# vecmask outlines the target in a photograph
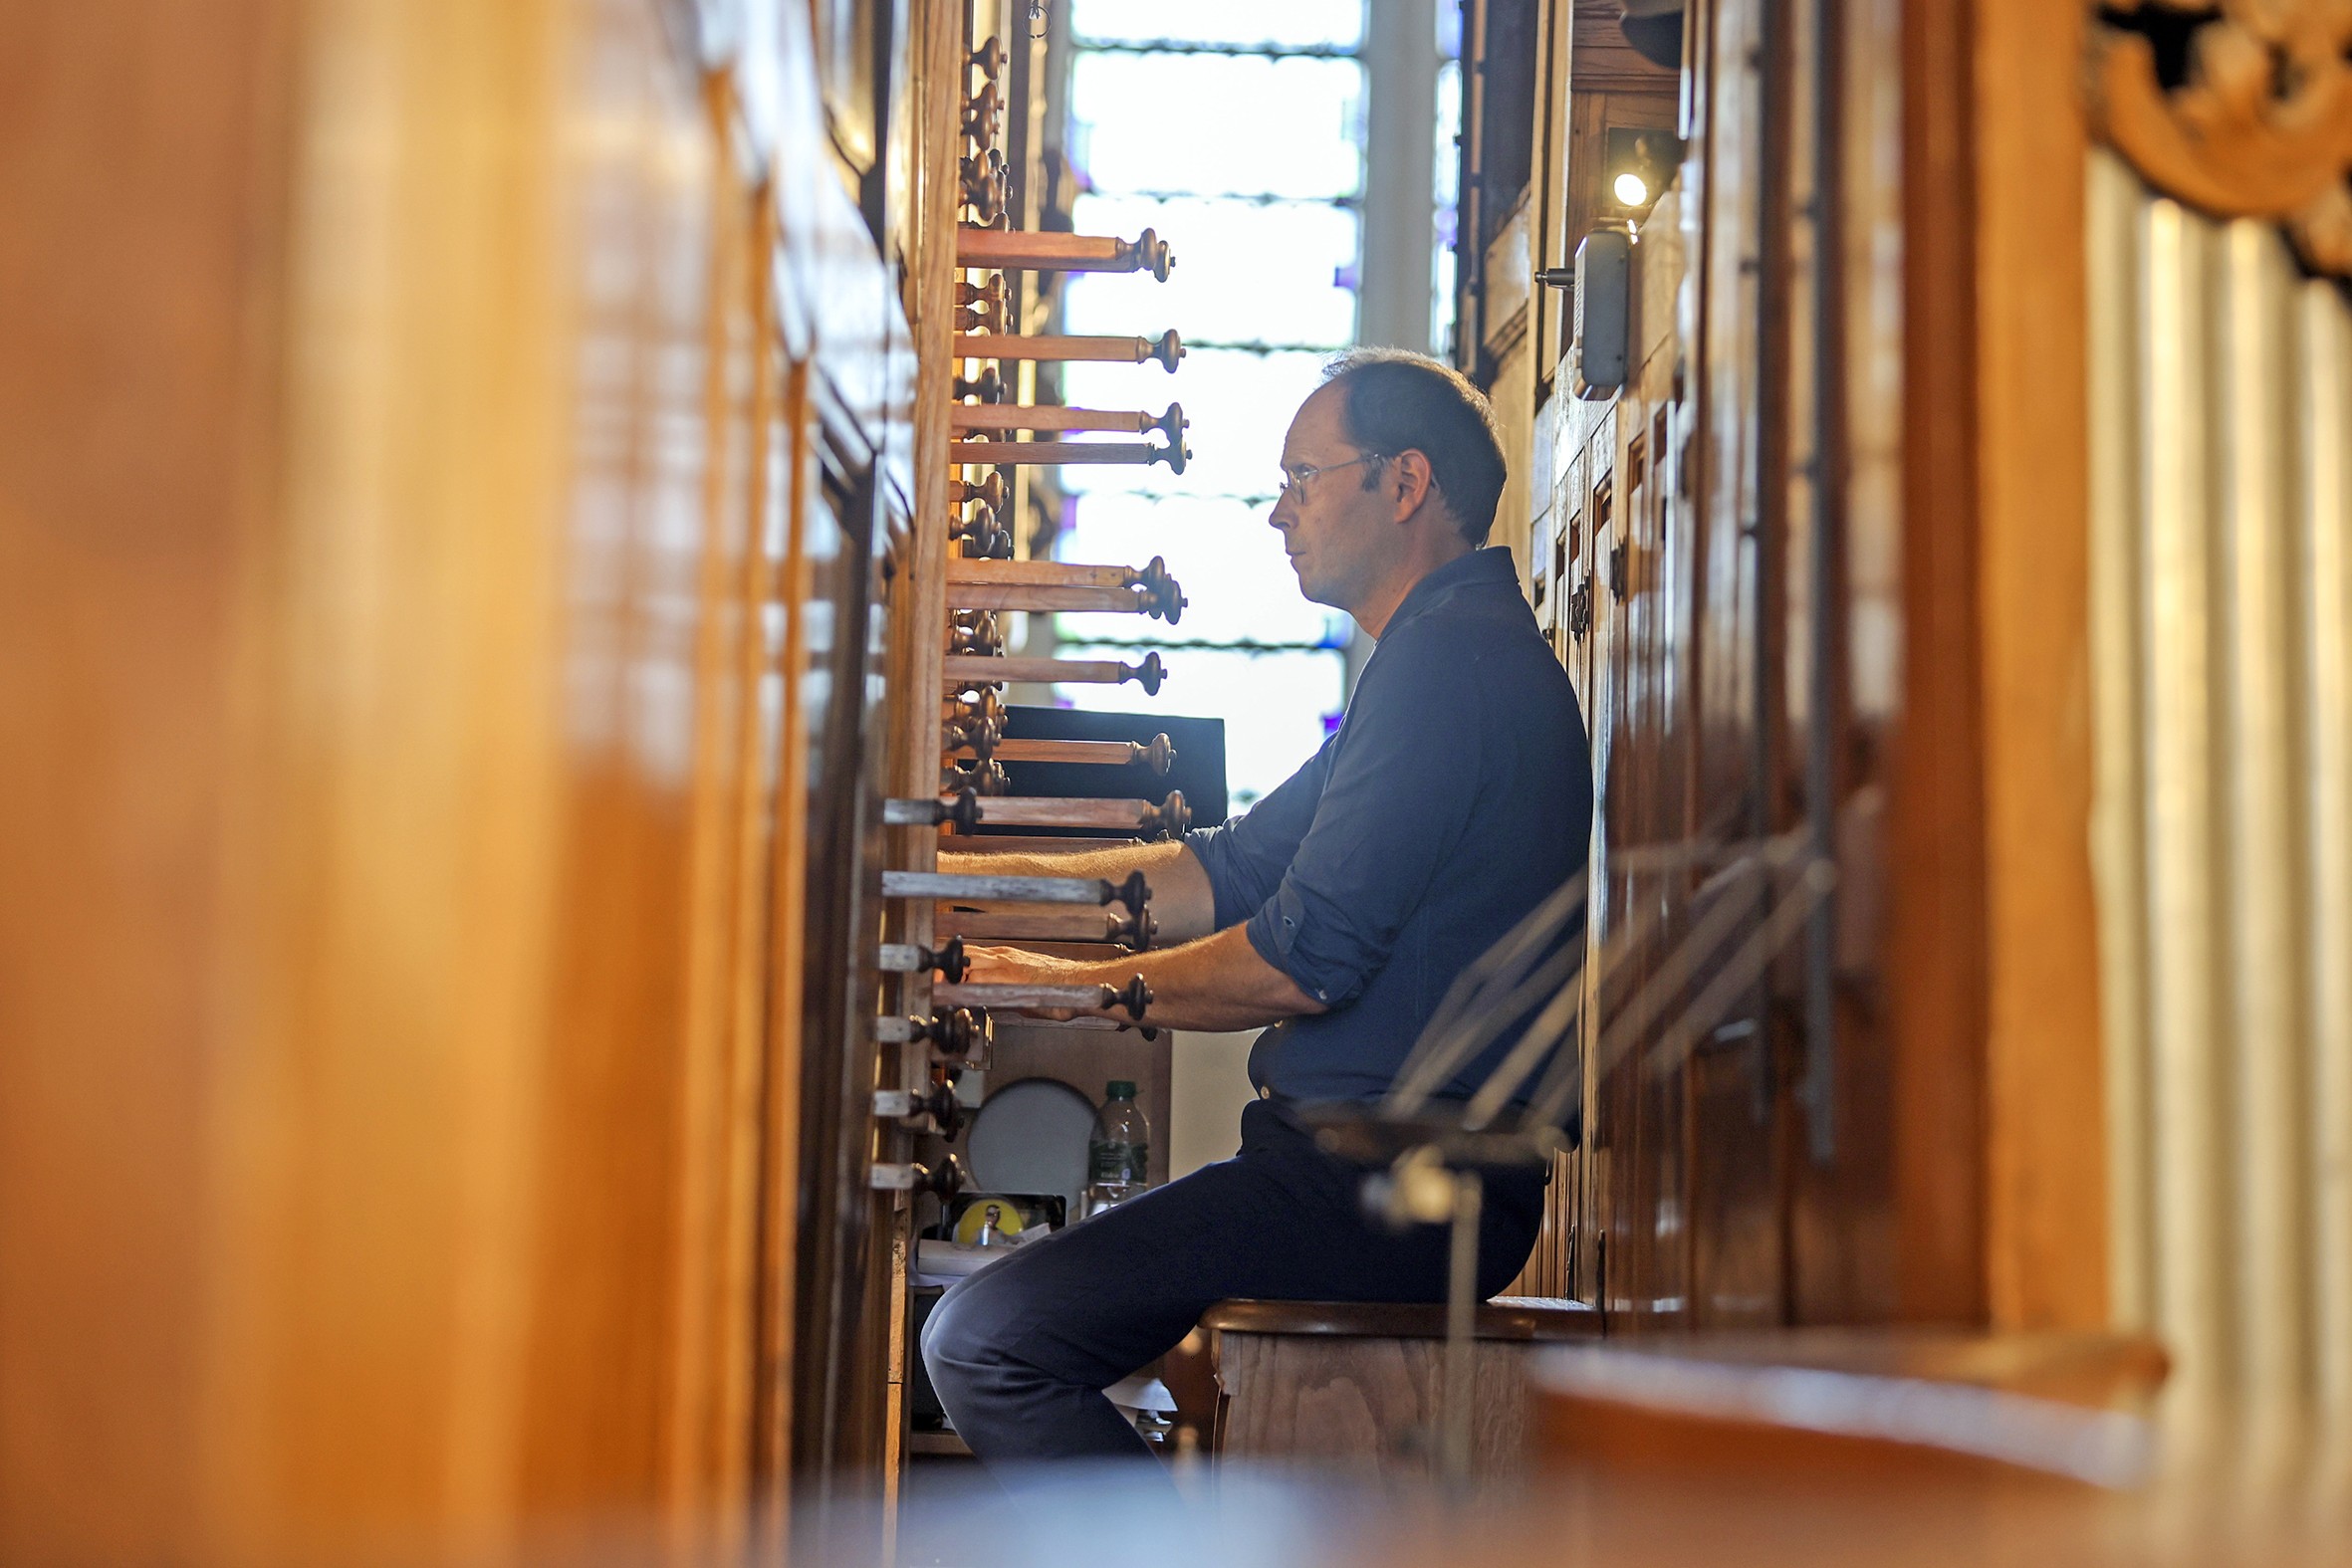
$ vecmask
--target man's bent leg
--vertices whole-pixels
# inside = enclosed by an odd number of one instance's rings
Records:
[[[922,1350],[935,1387],[957,1430],[980,1457],[1000,1463],[1145,1455],[1145,1446],[1099,1391],[1174,1347],[1213,1302],[1232,1297],[1405,1301],[1443,1300],[1450,1244],[1444,1227],[1417,1227],[1399,1235],[1375,1230],[1362,1217],[1357,1197],[1361,1173],[1330,1159],[1261,1104],[1244,1114],[1244,1152],[1039,1241],[1026,1243],[948,1291],[926,1326]],[[1481,1294],[1502,1287],[1523,1263],[1541,1219],[1540,1177],[1492,1185],[1481,1236]]]
[[[1145,1194],[1042,1240],[1026,1243],[949,1289],[924,1326],[922,1352],[935,1390],[955,1429],[979,1456],[995,1462],[1036,1462],[1149,1455],[1142,1440],[1100,1391],[1176,1345],[1214,1299],[1219,1268],[1203,1268],[1197,1248],[1182,1243],[1186,1234],[1226,1232],[1247,1209],[1253,1180],[1230,1160]]]

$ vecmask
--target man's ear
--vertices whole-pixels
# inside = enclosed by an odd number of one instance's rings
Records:
[[[1396,508],[1399,522],[1411,516],[1432,500],[1434,493],[1434,474],[1427,455],[1417,449],[1408,448],[1394,458],[1390,466],[1388,489]]]

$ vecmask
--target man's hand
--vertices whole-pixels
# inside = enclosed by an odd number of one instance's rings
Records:
[[[964,984],[1038,986],[1077,986],[1099,984],[1102,965],[1009,947],[966,947],[968,967]],[[1081,1008],[1022,1008],[1026,1015],[1064,1020],[1081,1014]]]

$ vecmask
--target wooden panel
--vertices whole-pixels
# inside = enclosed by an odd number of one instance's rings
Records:
[[[792,1521],[793,1424],[799,1362],[801,1208],[798,1198],[806,1141],[800,1093],[806,1070],[806,937],[810,855],[808,798],[812,732],[807,713],[813,571],[807,542],[817,498],[814,474],[816,436],[806,363],[783,365],[781,341],[762,343],[761,363],[783,370],[765,442],[774,476],[767,498],[765,533],[782,555],[776,578],[782,622],[773,704],[778,738],[776,773],[777,819],[769,875],[769,984],[763,1005],[769,1039],[762,1090],[769,1135],[761,1149],[757,1323],[752,1442],[754,1547],[769,1560],[783,1553]]]
[[[867,1342],[860,1318],[887,1301],[869,1294],[869,1242],[876,1204],[862,1177],[873,1156],[871,1102],[877,1059],[870,1022],[880,1003],[871,954],[880,937],[879,913],[860,896],[860,880],[874,850],[859,827],[876,782],[867,771],[869,661],[877,503],[870,478],[846,480],[835,470],[819,477],[807,547],[812,566],[812,602],[826,612],[812,616],[807,721],[811,729],[808,968],[804,1030],[804,1161],[797,1196],[801,1211],[801,1339],[798,1346],[795,1462],[802,1474],[842,1479],[878,1461],[884,1346]]]
[[[1759,623],[1763,541],[1762,422],[1772,396],[1763,389],[1761,322],[1774,308],[1760,299],[1768,149],[1762,144],[1760,18],[1756,6],[1726,1],[1695,14],[1694,154],[1703,169],[1700,250],[1692,259],[1699,339],[1692,349],[1692,430],[1686,450],[1691,495],[1691,790],[1684,828],[1701,842],[1754,840],[1765,826],[1764,768],[1764,645]],[[1692,1316],[1697,1323],[1742,1324],[1776,1321],[1784,1314],[1782,1079],[1776,1033],[1760,992],[1737,1007],[1691,1059],[1692,1143],[1702,1153],[1691,1175]]]
[[[229,1548],[256,1557],[361,1526],[496,1532],[522,1501],[609,1496],[650,1523],[680,1498],[675,1276],[628,1258],[681,1262],[681,1078],[689,1041],[686,937],[700,545],[706,514],[705,384],[714,148],[693,81],[646,12],[353,5],[314,11],[306,70],[335,85],[312,96],[294,214],[283,505],[247,542],[247,702],[240,814],[223,853],[245,912],[229,986],[241,1018],[217,1102],[230,1162],[217,1220],[219,1424],[237,1467],[224,1478]],[[618,114],[633,130],[558,163],[555,125]],[[517,193],[553,187],[582,197],[580,233]],[[588,1370],[633,1340],[645,1358],[627,1382]],[[600,416],[608,440],[574,443]],[[591,270],[580,243],[611,247]]]
[[[1925,351],[1927,344],[1969,341],[1975,336],[1975,278],[1951,259],[1964,254],[1972,220],[1969,104],[1948,63],[1965,47],[1966,6],[1930,3],[1907,11],[1903,37],[1903,333],[1901,365],[1901,721],[1887,738],[1884,960],[1887,1026],[1899,1052],[1893,1082],[1896,1209],[1910,1218],[1895,1295],[1898,1317],[1978,1322],[1986,1316],[1984,1185],[1985,893],[1976,530],[1976,397],[1974,369],[1962,355]]]

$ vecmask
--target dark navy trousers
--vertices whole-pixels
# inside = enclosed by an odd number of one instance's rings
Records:
[[[1270,1101],[1245,1108],[1240,1154],[1022,1247],[953,1286],[930,1314],[921,1349],[934,1387],[956,1430],[982,1459],[998,1465],[1148,1456],[1146,1446],[1100,1391],[1175,1347],[1212,1303],[1229,1298],[1434,1303],[1445,1299],[1451,1238],[1444,1225],[1389,1232],[1364,1218],[1358,1196],[1363,1170],[1326,1155]],[[1489,1173],[1484,1184],[1478,1286],[1482,1299],[1507,1285],[1530,1253],[1542,1218],[1543,1172]]]

